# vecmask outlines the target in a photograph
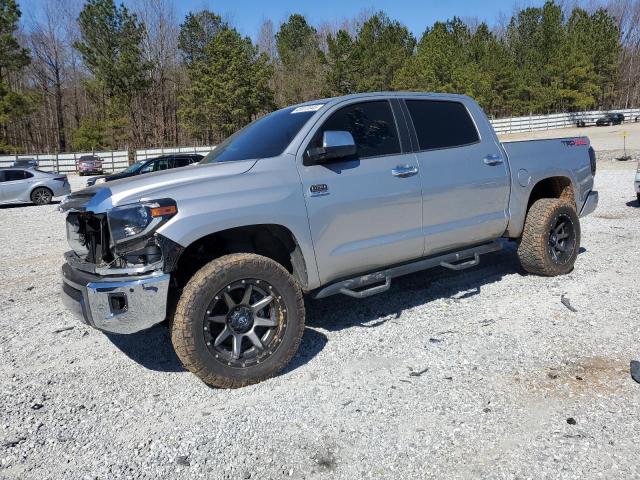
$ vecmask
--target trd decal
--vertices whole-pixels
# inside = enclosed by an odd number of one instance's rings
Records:
[[[561,143],[568,147],[575,146],[583,146],[588,145],[588,141],[585,139],[573,139],[571,140],[562,140]]]

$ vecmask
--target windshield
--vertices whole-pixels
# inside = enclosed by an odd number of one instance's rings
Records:
[[[138,171],[145,163],[147,161],[140,161],[131,165],[127,168],[120,173],[134,173]]]
[[[201,160],[201,164],[273,157],[282,154],[291,141],[313,114],[323,106],[321,104],[303,107],[290,107],[269,114],[251,123],[226,139]]]

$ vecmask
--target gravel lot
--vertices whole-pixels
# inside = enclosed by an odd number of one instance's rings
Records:
[[[42,479],[109,478],[439,478],[638,478],[640,474],[640,387],[629,376],[629,360],[639,358],[640,211],[633,189],[634,162],[615,162],[616,152],[601,152],[596,183],[601,196],[599,210],[583,221],[583,248],[573,274],[555,279],[526,276],[520,269],[512,247],[486,257],[480,266],[461,274],[436,270],[398,279],[388,293],[360,301],[344,297],[308,302],[308,325],[300,352],[283,375],[253,387],[230,391],[209,389],[181,367],[170,347],[166,325],[132,336],[109,336],[84,326],[67,313],[60,302],[59,271],[66,245],[62,215],[53,207],[0,207],[0,416],[0,478]],[[577,312],[560,303],[563,294]]]

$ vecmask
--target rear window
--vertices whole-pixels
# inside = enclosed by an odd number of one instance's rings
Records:
[[[446,101],[407,100],[406,103],[415,128],[418,139],[420,150],[428,150],[468,145],[479,141],[479,135],[471,117],[464,105],[458,102]]]

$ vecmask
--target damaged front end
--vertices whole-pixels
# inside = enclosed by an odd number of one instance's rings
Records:
[[[72,195],[61,204],[61,210],[67,212],[66,225],[68,242],[72,250],[66,253],[63,269],[63,288],[65,303],[87,323],[102,330],[117,333],[132,333],[149,327],[164,320],[166,315],[170,276],[183,249],[180,245],[157,233],[157,229],[176,215],[178,211],[175,202],[169,198],[109,208],[102,212],[95,212],[87,209],[90,198],[83,201]]]
[[[75,268],[100,275],[132,275],[155,271],[171,272],[175,266],[175,261],[181,252],[183,247],[156,233],[157,229],[177,214],[177,207],[172,200],[163,199],[151,202],[138,203],[110,209],[103,213],[72,210],[68,212],[66,222],[68,243],[73,250],[67,254],[68,261],[73,262]]]

